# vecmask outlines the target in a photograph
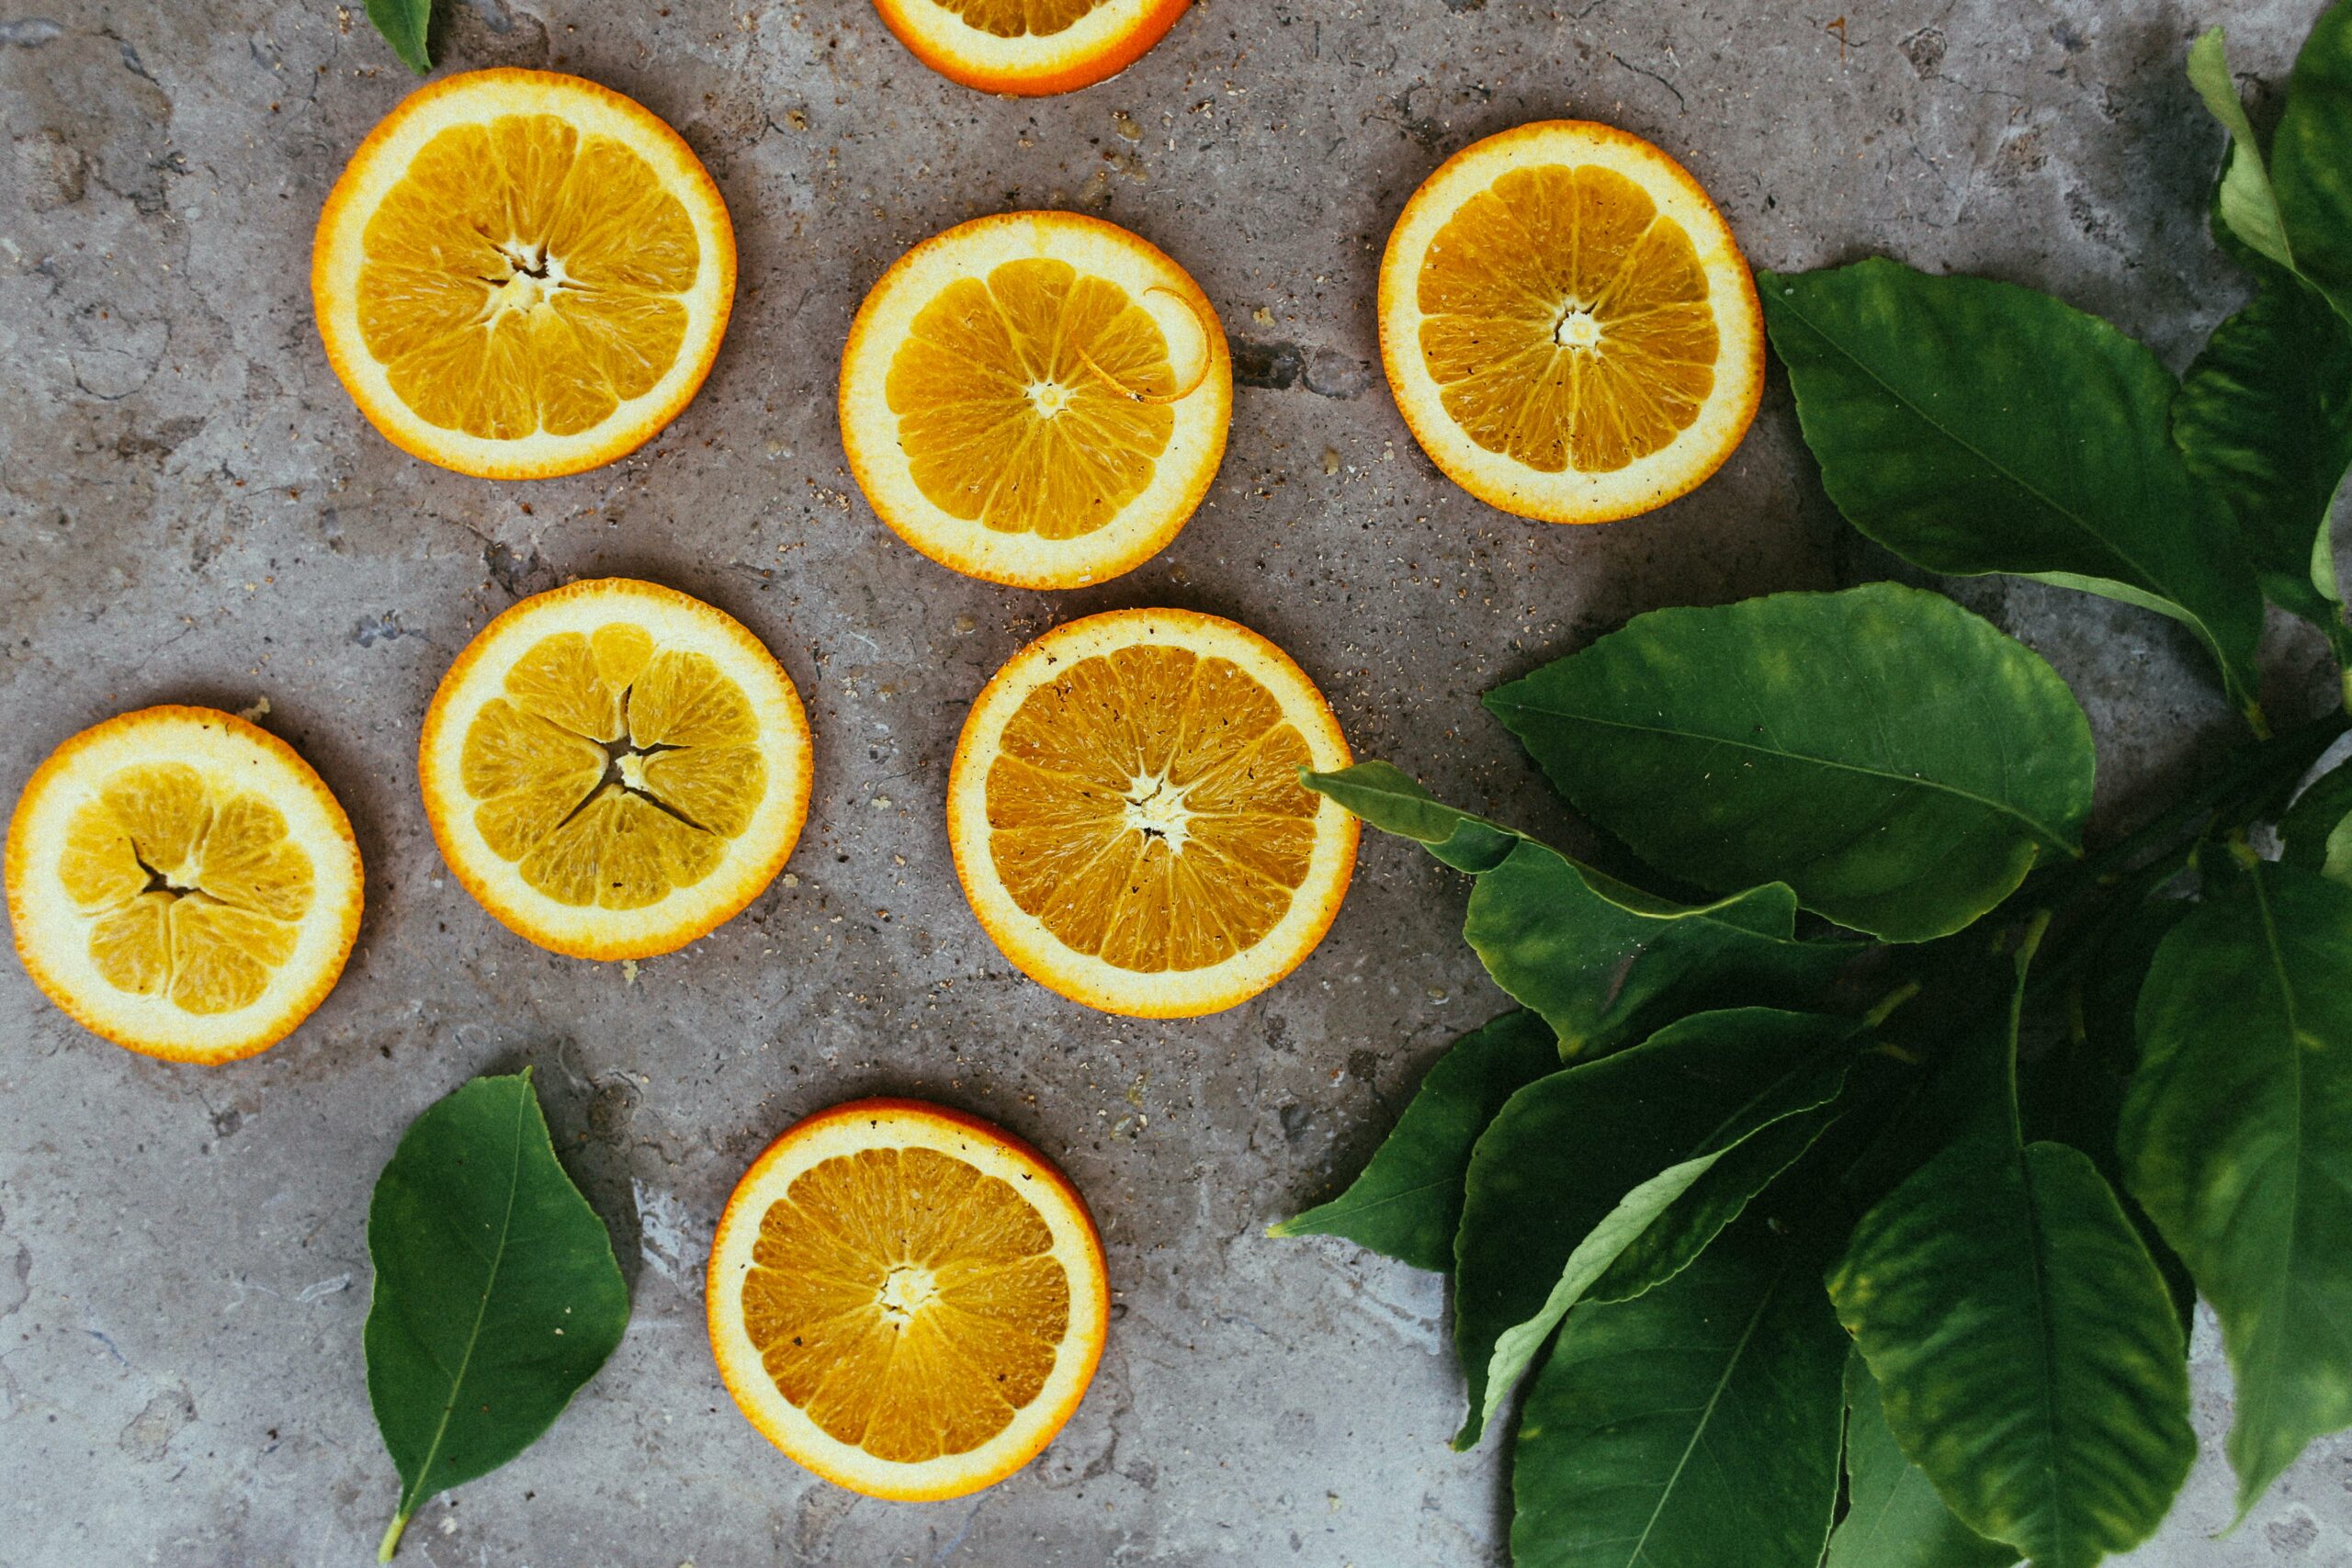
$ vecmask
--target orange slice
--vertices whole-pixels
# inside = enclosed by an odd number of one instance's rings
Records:
[[[345,814],[318,775],[282,740],[233,716],[198,706],[159,706],[122,715],[70,738],[38,768],[19,798],[7,830],[6,893],[17,951],[28,973],[57,1005],[88,1029],[133,1051],[170,1060],[213,1065],[254,1055],[281,1040],[312,1012],[339,977],[358,930],[363,893],[359,853]]]
[[[517,603],[485,627],[454,661],[429,706],[420,744],[420,773],[427,815],[447,864],[482,906],[516,933],[561,954],[604,960],[644,958],[680,948],[741,910],[783,868],[805,820],[813,775],[809,730],[797,691],[772,654],[741,625],[713,606],[652,582],[608,579],[579,581]]]
[[[1102,581],[1139,565],[1171,541],[1204,498],[1224,452],[1231,406],[1231,360],[1213,308],[1185,271],[1148,243],[1108,222],[1065,212],[1028,212],[975,220],[922,243],[891,267],[861,306],[844,352],[840,395],[842,434],[853,473],[882,520],[917,550],[964,574],[1020,587],[1065,588]]]
[[[871,1497],[933,1501],[969,1494],[1012,1474],[1046,1447],[1079,1404],[1096,1370],[1107,1331],[1109,1297],[1102,1243],[1083,1200],[1059,1172],[1029,1146],[978,1120],[920,1101],[880,1099],[843,1104],[798,1122],[763,1152],[733,1191],[718,1227],[707,1272],[707,1304],[712,1348],[723,1380],[750,1422],[789,1457],[826,1479]]]
[[[1099,615],[1057,627],[1009,660],[977,698],[954,752],[948,792],[948,833],[958,873],[978,919],[1007,957],[1032,978],[1069,998],[1106,1011],[1146,1017],[1193,1017],[1233,1007],[1278,982],[1311,953],[1335,918],[1351,872],[1359,832],[1354,818],[1298,783],[1302,767],[1324,772],[1350,765],[1349,749],[1324,698],[1299,668],[1271,642],[1231,622],[1182,610],[1129,610]]]
[[[366,417],[402,451],[463,473],[494,479],[544,478],[580,471],[620,458],[657,434],[695,395],[717,353],[731,307],[736,263],[732,227],[716,186],[686,143],[652,113],[621,95],[571,75],[497,68],[451,76],[413,92],[362,141],[327,199],[315,237],[311,291],[328,359]]]
[[[982,91],[1032,96],[1063,93],[1091,85],[1123,71],[1152,48],[1185,11],[1191,0],[875,0],[882,18],[906,47],[929,67],[956,82]]]
[[[1713,473],[1744,436],[1760,399],[1764,363],[1762,319],[1751,276],[1726,223],[1690,174],[1657,147],[1614,128],[1577,120],[1530,123],[1476,143],[1450,159],[1411,197],[1393,231],[1381,268],[1378,304],[1383,356],[1395,398],[1416,439],[1446,474],[1485,502],[1522,516],[1560,523],[1604,522],[1648,511],[1690,491]]]

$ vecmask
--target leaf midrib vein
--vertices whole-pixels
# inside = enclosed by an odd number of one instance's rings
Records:
[[[1785,1279],[1785,1263],[1766,1289],[1726,1359],[1724,1367],[1703,1405],[1692,1433],[1651,1511],[1624,1563],[1630,1568],[1640,1562],[1646,1550],[1646,1543],[1691,1458],[1695,1453],[1719,1404],[1749,1344]]]
[[[2077,852],[2070,840],[2018,807],[1928,776],[1905,774],[1791,750],[1776,750],[1730,737],[1570,712],[1529,702],[1510,705],[1523,711],[1566,721],[1714,745],[1814,765],[1947,795],[2023,824],[2037,839],[2072,853]]]
[[[482,1287],[476,1317],[467,1337],[465,1349],[445,1401],[443,1412],[410,1493],[403,1498],[402,1517],[411,1517],[423,1496],[448,1427],[473,1354],[481,1338],[482,1325],[498,1280],[511,1228],[515,1199],[520,1188],[525,1098],[517,1095],[508,1191],[495,1247],[489,1259],[490,1269]]]

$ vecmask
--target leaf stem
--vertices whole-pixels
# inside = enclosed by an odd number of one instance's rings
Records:
[[[389,1562],[392,1560],[411,1515],[405,1508],[392,1517],[379,1543],[377,1559],[379,1563]]]

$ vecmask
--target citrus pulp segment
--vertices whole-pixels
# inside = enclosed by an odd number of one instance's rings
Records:
[[[852,470],[879,517],[909,544],[938,562],[976,578],[1029,588],[1065,588],[1102,581],[1137,566],[1173,539],[1204,496],[1223,455],[1233,394],[1228,350],[1212,305],[1178,264],[1136,235],[1102,220],[1062,212],[1026,212],[974,220],[924,242],[894,265],[868,295],[853,325],[843,356],[840,398],[841,430]]]
[[[1107,1011],[1147,1017],[1192,1017],[1232,1007],[1279,981],[1312,951],[1335,918],[1352,868],[1359,827],[1340,807],[1300,786],[1299,770],[1331,771],[1350,765],[1347,744],[1321,694],[1273,644],[1230,621],[1182,610],[1132,610],[1102,614],[1057,627],[1014,655],[977,698],[956,745],[948,785],[948,835],[960,878],[978,919],[1007,957],[1031,977],[1070,999]]]
[[[1188,7],[1192,0],[876,0],[876,9],[892,31],[922,62],[956,83],[983,91],[1031,96],[1069,92],[1098,83],[1126,68],[1156,44]]]
[[[508,928],[551,951],[591,959],[642,958],[677,949],[731,917],[767,886],[786,861],[805,818],[813,775],[809,729],[796,689],[770,652],[731,616],[677,591],[630,579],[583,580],[518,603],[492,622],[457,658],[433,699],[420,741],[420,773],[427,815],[448,866],[471,894]]]
[[[870,1100],[831,1108],[791,1127],[758,1157],[729,1198],[714,1239],[706,1290],[709,1334],[721,1377],[752,1424],[791,1458],[833,1483],[876,1497],[922,1501],[963,1495],[1004,1478],[1044,1450],[1078,1405],[1098,1365],[1108,1325],[1109,1293],[1101,1241],[1083,1200],[1058,1171],[1028,1145],[976,1119],[918,1100]]]
[[[1724,220],[1692,177],[1663,152],[1628,133],[1587,121],[1532,123],[1477,142],[1449,160],[1409,199],[1392,233],[1381,267],[1378,305],[1383,357],[1391,388],[1415,437],[1443,472],[1484,501],[1523,516],[1561,523],[1604,522],[1650,510],[1690,491],[1713,472],[1745,435],[1760,397],[1764,361],[1761,317],[1750,273]]]
[[[338,979],[357,931],[363,898],[361,862],[346,816],[318,775],[282,740],[235,716],[202,707],[160,706],[121,715],[68,739],[34,773],[11,816],[5,860],[7,905],[17,951],[30,976],[61,1009],[95,1032],[139,1053],[180,1062],[218,1063],[254,1055],[287,1036],[312,1011]]]
[[[695,154],[668,125],[632,100],[590,82],[560,73],[502,68],[454,75],[413,92],[362,141],[327,199],[315,235],[311,286],[327,358],[366,417],[394,445],[418,457],[480,478],[545,478],[616,460],[657,434],[694,397],[716,355],[732,304],[736,262],[732,227],[720,195]]]

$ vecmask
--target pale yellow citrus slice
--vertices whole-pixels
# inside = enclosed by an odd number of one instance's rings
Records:
[[[680,948],[741,910],[783,868],[805,819],[813,774],[809,729],[796,689],[770,652],[743,626],[717,608],[662,586],[627,579],[582,581],[519,602],[495,619],[458,655],[431,702],[420,742],[420,775],[427,815],[447,863],[469,893],[511,930],[556,953],[600,960],[643,958]]]
[[[1213,308],[1189,276],[1159,250],[1120,227],[1073,213],[1027,212],[980,219],[947,231],[910,251],[876,283],[854,320],[844,353],[840,392],[841,430],[853,473],[881,519],[912,547],[954,570],[989,581],[1032,588],[1068,588],[1100,581],[1139,565],[1171,541],[1204,498],[1223,455],[1231,409],[1230,355]]]
[[[1102,614],[1057,627],[1014,655],[976,699],[953,754],[947,809],[951,850],[974,914],[1005,955],[1032,978],[1069,998],[1106,1011],[1146,1017],[1192,1017],[1233,1007],[1278,982],[1311,953],[1335,918],[1352,870],[1359,828],[1348,812],[1300,785],[1299,771],[1345,768],[1350,751],[1325,699],[1297,666],[1273,644],[1232,622],[1183,610],[1131,610]]]
[[[1760,398],[1764,362],[1762,319],[1750,273],[1724,219],[1688,172],[1656,146],[1611,127],[1578,120],[1530,123],[1473,144],[1444,164],[1409,199],[1392,233],[1381,268],[1378,303],[1383,359],[1398,406],[1418,441],[1443,471],[1484,502],[1523,516],[1558,523],[1600,523],[1646,512],[1691,490],[1715,470],[1743,439]]]
[[[922,62],[956,83],[983,91],[1031,96],[1069,92],[1098,83],[1124,70],[1153,47],[1186,10],[1192,0],[876,0],[876,8],[890,29]]]
[[[17,949],[30,976],[61,1009],[95,1032],[139,1053],[175,1061],[215,1064],[254,1055],[287,1036],[318,1006],[339,977],[358,930],[363,895],[360,857],[346,816],[318,775],[283,741],[237,716],[198,706],[158,706],[119,716],[68,739],[33,773],[17,803],[7,831],[5,886]]]
[[[366,417],[402,451],[463,473],[494,479],[542,478],[581,471],[621,457],[654,436],[690,402],[716,355],[731,307],[736,265],[733,231],[721,197],[690,148],[659,118],[624,96],[571,75],[503,68],[453,75],[412,93],[360,144],[327,199],[314,237],[313,302],[329,361]]]
[[[1045,1449],[1077,1407],[1097,1368],[1108,1325],[1109,1296],[1102,1243],[1083,1200],[1059,1171],[1028,1145],[970,1116],[917,1100],[868,1099],[820,1112],[790,1128],[757,1158],[729,1198],[712,1245],[706,1302],[713,1351],[723,1380],[750,1422],[788,1456],[829,1481],[873,1497],[929,1501],[966,1495],[1007,1477]]]

